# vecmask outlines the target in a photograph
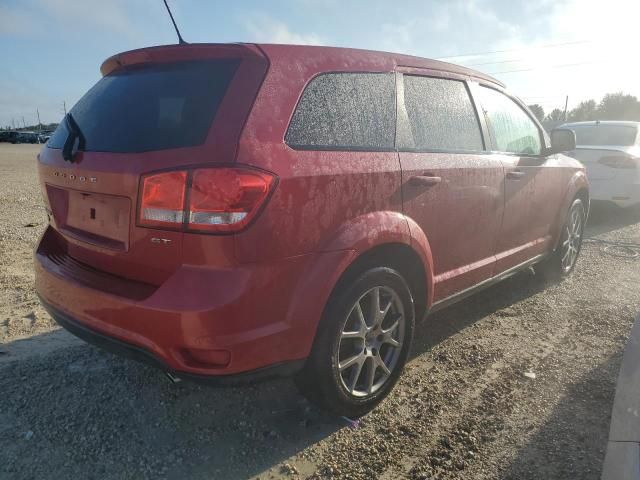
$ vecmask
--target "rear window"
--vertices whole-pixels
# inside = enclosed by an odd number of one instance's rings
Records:
[[[442,150],[449,151],[481,151],[484,147],[479,122],[467,89],[464,83],[460,81],[437,78],[404,75],[404,100],[414,144],[401,145],[402,148],[426,151]]]
[[[357,150],[388,150],[394,148],[395,126],[395,79],[393,73],[327,73],[316,77],[308,84],[293,115],[286,137],[286,141],[291,147],[304,149]]]
[[[635,144],[637,132],[637,128],[633,126],[611,125],[580,125],[567,127],[575,132],[576,136],[576,144],[579,146],[631,146]]]
[[[203,143],[229,84],[238,66],[239,61],[196,61],[138,66],[115,72],[103,78],[83,96],[70,111],[86,139],[86,151],[129,153],[194,146]],[[62,122],[49,140],[48,147],[62,148],[68,133]]]

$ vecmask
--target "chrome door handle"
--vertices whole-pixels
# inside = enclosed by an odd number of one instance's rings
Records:
[[[441,181],[441,177],[437,176],[423,175],[416,175],[409,178],[409,184],[413,186],[433,186],[439,184]]]
[[[525,176],[525,172],[519,170],[515,170],[513,171],[507,172],[506,177],[506,178],[514,180],[518,180]]]

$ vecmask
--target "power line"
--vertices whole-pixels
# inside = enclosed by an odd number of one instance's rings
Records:
[[[467,67],[476,66],[488,65],[495,64],[512,63],[519,62],[526,60],[527,59],[512,59],[514,60],[509,60],[490,62],[486,62],[478,63],[468,64],[464,65]]]
[[[552,101],[553,100],[545,101],[538,101],[530,99],[526,97],[518,97],[520,98],[524,101],[526,101],[536,103],[543,105],[545,105],[554,104],[564,100],[565,96],[563,95],[561,99],[558,96],[558,100]]]
[[[540,95],[536,96],[530,95],[532,96],[522,96],[522,98],[531,99],[546,99],[559,98],[563,98],[566,96],[562,95]]]
[[[532,103],[536,103],[539,105],[552,105],[560,102],[564,100],[564,95],[562,98],[558,97],[557,99],[553,100],[537,100],[534,98],[520,97],[520,98],[523,102]]]
[[[532,68],[515,70],[511,70],[496,72],[489,72],[488,75],[495,75],[511,73],[524,72],[532,71],[536,70],[547,69],[562,68],[579,66],[591,64],[601,63],[603,61],[591,61],[589,62],[581,62],[569,64],[551,65],[552,66],[536,67]]]
[[[515,63],[527,61],[531,61],[530,60],[529,58],[517,58],[519,59],[514,59],[499,61],[485,62],[469,64],[466,64],[463,66],[468,67],[477,66],[492,65],[496,64]]]
[[[524,102],[528,105],[538,105],[546,110],[550,110],[558,108],[560,108],[563,106],[563,102],[549,103],[542,103],[528,102]]]
[[[539,48],[552,48],[569,45],[575,45],[580,44],[591,43],[591,40],[584,40],[580,41],[566,42],[561,43],[541,45],[523,48],[502,50],[483,52],[461,54],[435,58],[438,60],[443,60],[462,57],[467,57],[482,56],[499,53],[503,53],[529,50]]]

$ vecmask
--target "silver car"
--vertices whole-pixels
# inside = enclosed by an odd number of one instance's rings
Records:
[[[591,187],[590,192],[592,200],[612,202],[622,207],[640,206],[640,122],[622,121],[589,121],[563,124],[560,128],[568,128],[576,133],[576,149],[570,155],[582,162],[585,166]]]

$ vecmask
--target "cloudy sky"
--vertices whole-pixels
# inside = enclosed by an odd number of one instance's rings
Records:
[[[265,1],[169,0],[185,38],[188,42],[263,42],[330,45],[392,51],[448,60],[493,74],[528,103],[541,103],[547,112],[556,107],[563,107],[565,95],[569,95],[569,109],[583,99],[599,98],[606,92],[622,91],[640,96],[640,67],[638,61],[638,21],[640,17],[640,0],[427,0],[403,1],[287,0]],[[99,77],[99,66],[105,58],[120,51],[175,42],[175,36],[161,0],[0,0],[0,126],[36,122],[36,108],[44,123],[60,120],[65,101],[68,109]]]

